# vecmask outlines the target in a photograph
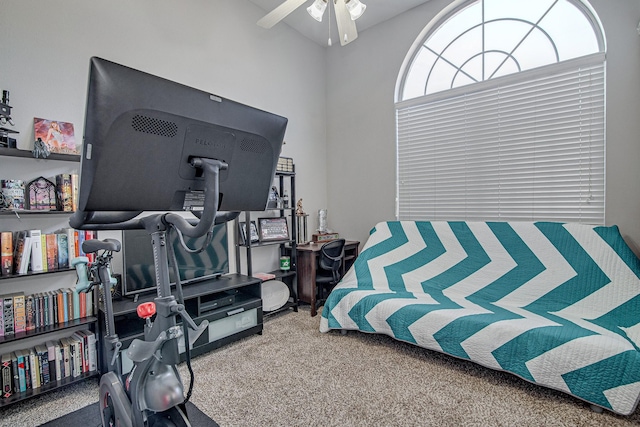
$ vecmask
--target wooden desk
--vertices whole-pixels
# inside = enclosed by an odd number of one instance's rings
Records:
[[[297,245],[297,278],[298,300],[307,303],[311,304],[311,316],[317,315],[316,304],[316,286],[315,279],[318,266],[318,257],[320,253],[320,248],[325,243],[312,243],[304,245]],[[344,251],[344,260],[341,266],[341,277],[351,266],[359,253],[359,241],[346,240]]]

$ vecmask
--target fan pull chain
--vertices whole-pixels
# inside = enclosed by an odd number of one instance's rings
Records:
[[[329,11],[328,15],[329,27],[329,31],[328,46],[330,47],[332,46],[331,33],[331,6],[333,2],[333,0],[329,0],[328,3],[328,7]]]

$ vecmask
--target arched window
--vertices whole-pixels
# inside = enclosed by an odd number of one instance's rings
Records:
[[[605,59],[604,37],[596,16],[585,2],[580,0],[475,0],[455,2],[427,26],[408,55],[399,79],[397,94],[398,196],[397,213],[399,219],[557,220],[596,223],[604,223],[604,81]]]

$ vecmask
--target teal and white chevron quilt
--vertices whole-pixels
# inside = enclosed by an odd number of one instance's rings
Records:
[[[341,329],[386,334],[396,339],[472,361],[490,368],[509,372],[534,383],[570,394],[590,403],[624,415],[633,413],[640,397],[640,261],[625,243],[615,225],[611,227],[541,222],[433,222],[395,221],[377,224],[356,261],[330,295],[322,312],[320,330]]]

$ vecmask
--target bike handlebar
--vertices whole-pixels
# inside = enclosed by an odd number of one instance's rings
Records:
[[[83,257],[77,257],[72,259],[71,262],[72,267],[75,267],[78,278],[76,285],[76,292],[78,293],[87,291],[91,288],[92,284],[88,277],[87,268],[86,268],[89,261],[88,257],[81,256]]]

